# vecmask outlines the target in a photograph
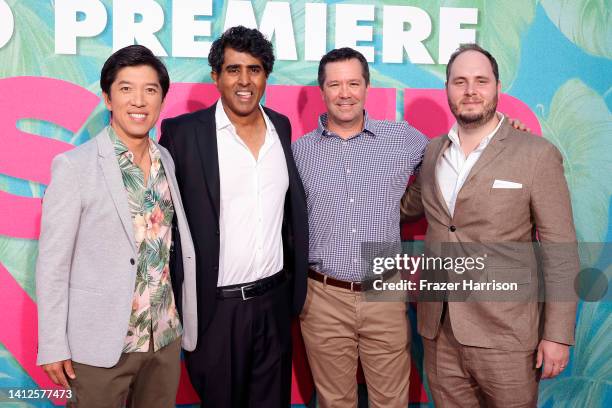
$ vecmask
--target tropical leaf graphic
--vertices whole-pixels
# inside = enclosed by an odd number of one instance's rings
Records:
[[[38,242],[33,240],[13,238],[0,235],[0,261],[13,277],[32,299],[35,299],[35,288],[34,275],[36,260],[38,253]]]
[[[584,302],[580,304],[579,315],[576,332],[576,345],[572,349],[569,366],[559,377],[553,380],[542,381],[540,385],[539,406],[552,406],[556,408],[575,407],[603,407],[606,394],[612,392],[612,368],[610,364],[612,360],[612,350],[609,346],[609,338],[612,331],[612,305],[607,302]],[[609,268],[606,274],[610,276],[612,268]]]
[[[53,77],[61,75],[62,79],[81,84],[87,83],[86,76],[82,68],[88,61],[87,56],[62,56],[54,54],[54,34],[53,17],[54,13],[53,6],[50,2],[43,1],[35,3],[26,1],[14,1],[8,2],[15,18],[15,30],[14,35],[9,44],[0,50],[0,58],[3,62],[0,66],[0,77],[5,77],[23,75],[35,75]],[[4,61],[11,61],[5,64]]]
[[[571,79],[561,86],[553,97],[548,114],[544,117],[541,113],[538,118],[542,126],[543,136],[557,146],[563,155],[565,172],[571,194],[573,211],[577,232],[578,240],[582,242],[604,242],[607,233],[610,199],[612,195],[612,183],[609,178],[612,173],[612,162],[610,158],[612,151],[612,116],[602,97],[588,87],[580,79]],[[588,265],[594,264],[600,254],[594,253],[585,260]]]
[[[569,40],[591,55],[612,58],[612,13],[609,1],[601,0],[541,0],[542,6],[553,23]]]

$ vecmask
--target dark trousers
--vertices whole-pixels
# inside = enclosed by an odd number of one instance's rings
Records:
[[[199,339],[197,349],[186,354],[186,363],[191,382],[201,399],[203,408],[247,407],[256,408],[289,407],[292,377],[291,364],[290,299],[288,281],[261,296],[245,300],[240,298],[224,299],[217,299],[215,314],[210,325]]]
[[[76,378],[69,381],[73,394],[73,398],[67,402],[67,407],[76,408],[120,408],[126,406],[133,408],[166,408],[175,407],[176,396],[179,383],[181,339],[179,338],[156,352],[153,351],[153,344],[151,340],[149,352],[140,352],[122,353],[120,358],[116,365],[110,368],[97,367],[73,362],[73,366]]]

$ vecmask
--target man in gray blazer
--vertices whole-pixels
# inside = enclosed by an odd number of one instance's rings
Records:
[[[131,407],[174,407],[180,372],[180,347],[193,351],[197,340],[197,323],[194,249],[174,173],[174,164],[168,152],[148,136],[158,118],[169,84],[168,74],[162,62],[143,46],[134,45],[119,50],[107,60],[102,70],[100,82],[106,107],[111,113],[111,124],[90,141],[55,158],[52,165],[52,179],[45,193],[36,274],[39,336],[38,363],[55,383],[71,389],[70,407],[121,407],[127,400]],[[182,282],[171,282],[170,265],[179,270]],[[182,254],[174,254],[175,242]]]

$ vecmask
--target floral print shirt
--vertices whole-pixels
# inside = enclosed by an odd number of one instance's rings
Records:
[[[126,338],[124,344],[123,352],[148,352],[152,336],[154,352],[172,342],[182,334],[182,328],[174,301],[169,272],[169,256],[171,244],[171,227],[174,211],[168,183],[161,161],[160,152],[154,143],[149,143],[149,152],[151,165],[149,177],[145,186],[144,173],[134,162],[134,155],[117,136],[110,125],[108,131],[114,146],[127,196],[134,229],[134,236],[138,255],[136,281],[131,314]]]

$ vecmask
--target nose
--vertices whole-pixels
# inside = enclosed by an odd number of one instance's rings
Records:
[[[471,81],[466,81],[465,90],[465,94],[469,95],[473,95],[475,92],[475,83]]]
[[[339,91],[339,95],[341,98],[345,98],[350,97],[349,89],[347,84],[341,84],[340,87]]]
[[[145,99],[144,90],[136,90],[132,95],[132,102],[131,100],[132,105],[140,107],[145,105]]]
[[[248,69],[242,69],[244,70],[240,70],[239,80],[239,84],[243,86],[249,85],[250,81],[250,77],[249,74]]]

